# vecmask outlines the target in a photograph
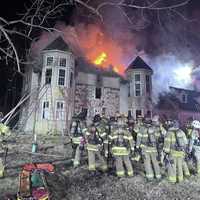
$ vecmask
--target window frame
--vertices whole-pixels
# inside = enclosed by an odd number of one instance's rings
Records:
[[[134,75],[134,89],[135,87],[134,95],[135,97],[139,97],[142,96],[141,80],[141,74],[139,73],[135,74]],[[139,80],[135,80],[138,79],[135,77],[139,76]],[[137,89],[137,87],[139,84],[139,89]],[[139,93],[139,94],[136,93],[140,92]]]
[[[59,67],[66,67],[67,65],[67,59],[64,57],[60,57],[59,60]],[[65,60],[65,65],[61,65],[62,62],[60,61]]]
[[[146,93],[150,94],[151,92],[151,80],[150,75],[146,75],[145,78],[146,83],[145,81],[146,90]]]
[[[66,85],[66,70],[64,69],[59,68],[58,71],[58,77],[57,82],[58,86],[63,87],[67,86]],[[61,78],[64,78],[64,84],[63,85],[61,84],[60,83]],[[64,72],[64,76],[60,77],[60,71],[63,71]]]
[[[53,66],[54,60],[54,56],[47,56],[46,59],[46,66]],[[48,59],[51,58],[52,58],[52,63],[51,61],[48,65]]]
[[[50,102],[48,101],[43,101],[42,104],[42,119],[45,120],[50,120]],[[48,107],[44,105],[47,103],[48,103]]]
[[[55,112],[55,119],[58,120],[64,121],[66,119],[66,115],[65,102],[64,100],[56,100],[55,103],[55,109],[56,107]],[[58,106],[59,103],[62,103],[62,108],[61,110]]]
[[[53,74],[53,71],[52,68],[47,68],[45,69],[45,84],[51,84],[52,81],[52,74]],[[51,76],[50,77],[49,76],[47,77],[47,72],[48,70],[51,70]],[[50,79],[50,83],[47,83],[47,80],[49,80]],[[47,78],[49,78],[47,79]]]

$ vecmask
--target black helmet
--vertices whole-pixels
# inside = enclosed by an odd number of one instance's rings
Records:
[[[98,114],[94,116],[93,121],[94,123],[102,121],[101,120],[101,118],[99,114]]]

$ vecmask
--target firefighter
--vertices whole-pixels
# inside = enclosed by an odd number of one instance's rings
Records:
[[[199,176],[200,174],[200,137],[199,132],[200,126],[200,122],[196,120],[195,119],[192,123],[192,127],[193,127],[192,129],[191,136],[189,140],[189,144],[188,151],[189,149],[189,154],[193,154],[196,162],[196,171]]]
[[[93,123],[89,126],[87,131],[86,132],[86,146],[87,146],[89,171],[94,172],[96,171],[96,157],[97,157],[100,163],[100,166],[99,166],[102,171],[106,171],[107,169],[107,165],[105,159],[104,161],[104,156],[102,156],[103,146],[103,141],[101,137],[100,136],[95,124],[98,117],[97,116],[94,120],[94,123]]]
[[[138,134],[140,133],[144,126],[143,120],[144,122],[144,117],[142,115],[138,115],[140,116],[137,116],[137,119],[135,123],[133,131],[134,131],[135,137],[134,136],[135,140],[135,144],[136,143]],[[137,162],[141,160],[141,148],[135,148],[134,154],[132,158],[130,158],[134,161],[138,161]]]
[[[5,158],[7,155],[6,156],[8,148],[7,147],[6,142],[6,138],[10,135],[10,131],[9,127],[5,125],[2,123],[0,123],[0,154],[3,155],[4,155],[4,159],[5,160],[7,158]],[[4,161],[3,162],[3,157],[0,157],[0,177],[1,179],[4,175],[5,165],[5,161]]]
[[[157,146],[156,141],[157,143],[156,136],[157,132],[154,126],[152,126],[150,118],[145,118],[144,122],[144,126],[141,127],[140,131],[137,136],[136,146],[137,150],[139,148],[141,148],[143,158],[144,162],[145,171],[146,177],[148,181],[152,181],[154,178],[154,177],[158,180],[162,179],[161,178],[161,176],[159,164],[157,158],[158,157]]]
[[[109,120],[104,116],[106,115],[102,115],[102,117],[99,115],[95,115],[94,119],[94,123],[99,135],[103,142],[103,152],[105,157],[107,158],[108,156],[108,142],[109,126]]]
[[[167,134],[164,141],[164,147],[163,149],[168,159],[169,160],[167,169],[168,177],[169,182],[174,183],[183,181],[184,175],[186,176],[190,176],[190,173],[187,164],[185,160],[185,152],[187,145],[187,139],[185,133],[179,128],[179,124],[177,120],[172,120],[174,121],[168,121],[168,129]]]
[[[126,123],[124,117],[120,116],[117,120],[117,125],[116,129],[112,132],[110,136],[111,144],[111,148],[112,154],[115,160],[116,171],[116,175],[119,177],[121,177],[125,176],[125,173],[124,164],[126,168],[128,176],[133,176],[133,170],[131,162],[129,158],[131,151],[134,151],[133,140],[132,136],[128,131],[126,125]]]
[[[84,150],[84,146],[85,142],[84,132],[86,129],[86,127],[83,121],[82,121],[77,117],[73,117],[70,131],[70,135],[72,143],[73,153],[73,158],[74,156],[73,163],[74,167],[76,167],[80,165],[80,160],[82,151]]]
[[[193,121],[188,121],[186,124],[186,135],[188,139],[191,139],[192,135],[193,129],[194,128],[192,124],[193,124]]]
[[[158,115],[154,115],[152,119],[152,127],[154,130],[155,135],[156,139],[157,150],[158,154],[158,161],[159,161],[162,166],[163,164],[164,155],[163,152],[164,138],[165,138],[167,130],[166,132],[166,130],[160,122],[159,120],[159,116]]]

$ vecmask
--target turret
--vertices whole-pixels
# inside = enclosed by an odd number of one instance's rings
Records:
[[[138,56],[127,68],[126,72],[125,72],[127,77],[128,83],[128,105],[129,113],[131,113],[135,118],[139,115],[147,116],[145,115],[152,116],[152,78],[153,70]]]

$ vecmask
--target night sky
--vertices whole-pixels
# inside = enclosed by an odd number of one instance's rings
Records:
[[[200,65],[200,55],[199,57],[200,49],[200,0],[191,0],[187,6],[183,9],[182,9],[188,18],[195,18],[195,20],[191,22],[184,21],[181,17],[173,16],[169,17],[167,12],[165,12],[160,16],[161,24],[158,22],[156,13],[147,13],[150,19],[150,23],[148,27],[140,31],[136,30],[132,30],[134,34],[139,35],[139,44],[136,48],[143,50],[147,53],[152,56],[163,54],[163,52],[170,52],[177,55],[177,57],[181,57],[183,59],[187,59],[187,56],[183,55],[182,50],[185,49],[193,55],[192,59],[195,60],[196,65]],[[13,64],[9,63],[7,66],[5,62],[0,61],[0,92],[1,96],[0,99],[0,110],[4,110],[4,113],[8,112],[16,103],[20,96],[20,90],[22,86],[22,80],[21,76],[14,72],[13,68]],[[12,20],[17,18],[19,13],[24,13],[24,3],[29,1],[27,0],[20,0],[16,1],[10,0],[6,0],[1,4],[0,9],[0,16],[8,20]],[[89,16],[87,9],[82,9],[76,10],[71,8],[67,10],[64,17],[58,17],[58,20],[66,22],[64,23],[69,23],[70,20],[74,22],[84,20],[86,21],[86,18],[82,16]],[[23,53],[24,41],[20,41],[16,40],[16,45]],[[187,26],[187,30],[183,33],[181,29]],[[71,18],[72,14],[72,9],[77,14]],[[111,30],[112,25],[108,20],[109,27]],[[175,2],[180,2],[180,0],[171,0]],[[173,25],[170,21],[169,23],[169,19],[173,21]],[[174,46],[179,46],[179,48],[174,48]],[[117,24],[113,23],[113,27]],[[91,2],[98,2],[98,0]],[[129,13],[133,12],[128,10]],[[110,14],[108,8],[108,13]]]

